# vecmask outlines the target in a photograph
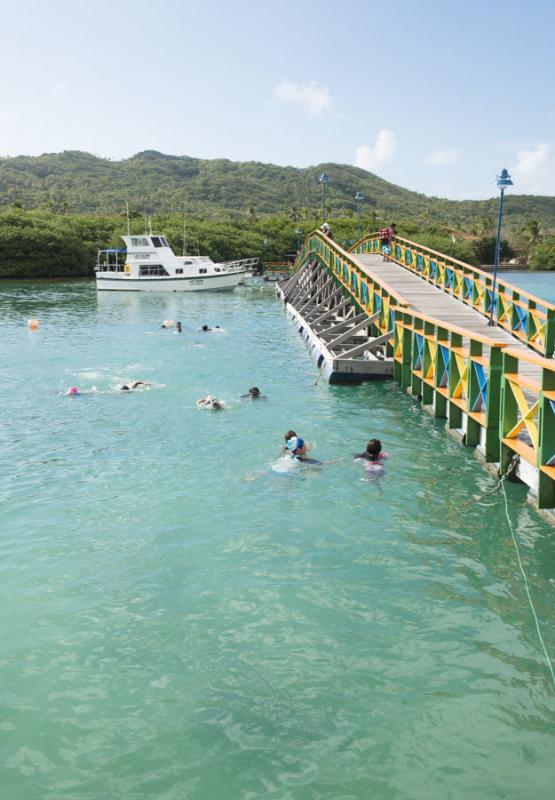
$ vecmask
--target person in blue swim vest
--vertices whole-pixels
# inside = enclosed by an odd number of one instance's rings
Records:
[[[285,443],[284,451],[289,453],[293,457],[299,460],[303,460],[307,453],[307,446],[303,439],[297,435],[295,431],[290,430],[284,435]]]

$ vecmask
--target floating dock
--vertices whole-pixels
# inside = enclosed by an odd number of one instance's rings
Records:
[[[284,304],[287,312],[307,344],[309,351],[329,383],[359,383],[366,380],[382,379],[393,376],[393,359],[386,356],[385,349],[390,333],[377,337],[371,335],[370,330],[378,315],[370,316],[356,307],[349,296],[345,297],[342,288],[316,260],[305,263],[296,274],[286,282],[277,285],[277,294]]]

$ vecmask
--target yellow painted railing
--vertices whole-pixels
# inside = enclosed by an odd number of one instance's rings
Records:
[[[373,324],[375,335],[391,332],[388,350],[394,361],[393,375],[400,383],[433,409],[436,416],[445,417],[449,427],[463,430],[465,443],[470,446],[481,445],[487,462],[501,462],[502,469],[507,469],[514,453],[536,468],[538,476],[538,505],[543,508],[555,508],[555,361],[522,349],[517,349],[495,339],[495,327],[491,337],[477,334],[417,312],[404,298],[384,282],[371,279],[360,267],[350,253],[317,231],[306,240],[296,262],[297,268],[315,258],[321,263],[359,307],[371,316],[379,312],[378,322]]]
[[[488,318],[491,313],[493,298],[493,276],[480,269],[401,237],[394,237],[392,244],[391,260],[418,275],[424,280],[448,293]],[[555,305],[516,287],[508,282],[497,278],[493,318],[497,325],[505,329],[518,339],[544,356],[551,357],[555,346]],[[374,233],[358,241],[350,250],[355,253],[380,253],[381,245],[379,234]]]

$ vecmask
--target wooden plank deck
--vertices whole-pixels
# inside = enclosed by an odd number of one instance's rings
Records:
[[[513,348],[527,354],[534,352],[506,330],[498,326],[490,327],[487,319],[475,310],[464,304],[460,300],[449,295],[403,267],[391,261],[383,261],[382,256],[374,254],[357,254],[351,253],[351,257],[366,274],[380,282],[384,282],[406,300],[416,311],[439,320],[499,342],[505,342]],[[540,382],[540,368],[535,365],[521,362],[519,372],[522,376]]]

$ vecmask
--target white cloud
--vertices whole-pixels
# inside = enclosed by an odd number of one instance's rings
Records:
[[[454,163],[460,161],[461,157],[459,152],[457,149],[453,148],[454,149],[438,150],[430,154],[427,160],[430,165],[438,166],[442,166]]]
[[[274,95],[277,99],[282,101],[296,104],[304,108],[314,115],[317,115],[330,110],[333,105],[333,100],[330,92],[328,88],[317,83],[313,82],[304,85],[295,83],[289,80],[284,80],[275,86],[274,91]]]
[[[390,160],[396,151],[397,147],[396,136],[393,131],[386,129],[380,129],[374,146],[363,144],[356,149],[356,166],[370,171],[382,166]]]
[[[517,152],[517,164],[510,169],[515,185],[515,192],[522,193],[546,194],[551,195],[555,194],[555,157],[552,146],[547,143],[541,143],[529,149],[523,149]]]
[[[13,119],[13,115],[9,112],[0,112],[0,124],[7,122],[9,122]]]

